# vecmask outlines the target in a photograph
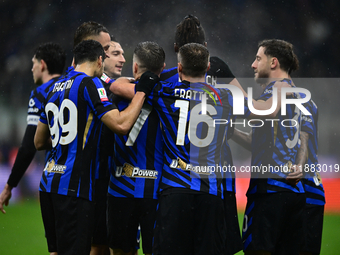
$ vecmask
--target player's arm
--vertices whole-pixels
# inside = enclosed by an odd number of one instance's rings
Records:
[[[101,119],[102,122],[115,133],[123,135],[126,135],[131,128],[135,122],[139,114],[144,102],[146,93],[142,92],[137,92],[133,98],[129,106],[124,110],[120,112],[119,110],[115,109],[112,110],[104,114]]]
[[[291,167],[292,172],[288,174],[289,175],[285,178],[288,180],[292,183],[296,185],[300,180],[303,176],[303,165],[307,162],[308,148],[309,133],[302,131],[300,133],[300,140],[301,142],[300,147],[297,152],[295,164]]]
[[[252,130],[248,133],[235,128],[234,131],[233,135],[231,138],[232,140],[244,148],[250,151],[251,151],[252,135]]]
[[[132,83],[133,79],[125,77],[121,77],[117,79],[110,85],[110,91],[114,94],[130,100],[134,97],[135,93],[135,85],[136,84]]]
[[[43,123],[40,121],[39,121],[36,132],[34,138],[34,144],[37,150],[48,150],[52,149],[52,143],[49,130],[48,125]]]
[[[144,102],[146,96],[150,94],[153,88],[159,80],[159,77],[153,73],[149,71],[143,73],[139,81],[136,85],[134,83],[134,89],[136,92],[129,106],[125,110],[120,112],[116,108],[106,113],[102,116],[101,121],[107,126],[115,133],[124,135],[127,134],[135,122],[139,115]]]
[[[17,186],[22,177],[26,171],[29,165],[32,161],[36,152],[36,149],[34,145],[34,137],[36,129],[36,125],[27,125],[25,133],[20,147],[17,154],[11,173],[8,179],[7,183],[4,188],[0,195],[0,210],[4,213],[3,205],[8,206],[12,193],[11,192],[13,188]]]

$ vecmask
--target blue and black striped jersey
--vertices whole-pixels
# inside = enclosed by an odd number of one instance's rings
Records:
[[[114,134],[105,124],[101,122],[100,124],[99,131],[98,148],[96,152],[98,160],[97,161],[97,168],[95,176],[95,179],[109,179],[109,169],[111,165],[114,147]],[[111,97],[112,93],[109,89],[114,80],[108,77],[104,72],[101,77],[101,81],[104,88],[106,92],[108,98],[112,103]]]
[[[210,57],[210,63],[211,67],[207,72],[206,76],[212,76],[216,78],[229,78],[229,82],[230,81],[235,78],[231,71],[230,71],[229,67],[224,61],[219,58],[215,56],[211,56],[213,57]],[[173,68],[163,70],[160,76],[160,80],[163,81],[169,82],[171,83],[180,82],[177,67],[173,67]],[[224,80],[225,83],[229,83],[228,81]]]
[[[313,115],[302,115],[301,131],[303,131],[309,134],[308,147],[308,156],[307,163],[308,167],[302,167],[306,170],[307,168],[309,171],[305,173],[305,178],[302,179],[306,195],[306,204],[325,205],[325,197],[324,190],[319,172],[318,165],[318,109],[315,103],[311,100],[304,104],[304,107]]]
[[[234,77],[233,75],[230,77],[231,72],[227,64],[223,60],[213,55],[210,59],[211,68],[207,71],[207,76],[212,76],[216,78],[229,78],[231,81]],[[174,67],[169,69],[163,70],[160,76],[161,81],[165,81],[171,83],[180,82],[177,67]],[[229,191],[235,192],[235,173],[227,172],[225,179],[226,190]],[[231,151],[227,142],[225,145],[225,157],[229,159],[225,161],[225,165],[230,167],[233,165],[232,162]],[[229,132],[232,129],[229,127]]]
[[[173,67],[173,68],[163,70],[160,76],[160,79],[161,81],[165,81],[171,83],[179,82],[180,81],[178,73],[177,67]]]
[[[128,135],[119,135],[115,134],[113,168],[111,172],[108,192],[113,196],[118,197],[124,197],[158,199],[158,188],[163,166],[163,142],[162,138],[159,118],[157,113],[149,104],[145,103],[138,118]],[[112,97],[120,112],[129,105],[130,101],[119,97]]]
[[[115,107],[108,100],[107,96],[100,80],[95,77],[90,77],[83,73],[74,71],[70,71],[67,75],[58,80],[50,89],[46,104],[42,113],[40,120],[43,123],[48,125],[51,134],[52,144],[51,155],[45,167],[40,184],[40,191],[85,198],[92,201],[93,195],[94,176],[96,168],[96,152],[99,135],[99,128],[100,118]]]
[[[28,108],[27,125],[32,125],[37,126],[41,113],[42,113],[44,104],[51,86],[55,83],[55,81],[59,79],[59,77],[56,77],[41,85],[31,91],[31,93],[29,101]]]
[[[224,161],[224,152],[222,148],[223,143],[228,130],[228,125],[222,124],[216,124],[215,120],[223,120],[230,121],[233,117],[232,113],[233,107],[233,100],[232,95],[229,90],[223,89],[215,89],[204,83],[197,83],[191,84],[186,81],[173,83],[158,83],[148,98],[148,102],[155,108],[160,118],[164,143],[164,162],[162,176],[160,184],[160,191],[170,188],[181,188],[189,190],[205,192],[211,194],[222,197],[223,190],[222,181],[224,174],[222,169]],[[207,97],[206,114],[202,114],[202,98],[203,94]],[[246,107],[246,115],[249,115],[249,111]]]
[[[290,162],[294,164],[299,144],[298,145],[301,120],[301,112],[298,107],[292,104],[288,104],[286,108],[286,114],[284,117],[280,111],[273,121],[265,121],[257,126],[252,128],[252,155],[251,166],[258,166],[259,170],[266,170],[270,169],[270,173],[266,173],[266,177],[260,172],[252,172],[250,183],[247,193],[247,195],[258,193],[265,193],[285,191],[300,193],[304,192],[301,182],[299,182],[295,187],[285,180],[287,173],[281,171],[283,166]],[[276,82],[270,82],[257,100],[265,101],[272,97],[273,87]],[[291,81],[284,79],[282,80],[290,84]]]

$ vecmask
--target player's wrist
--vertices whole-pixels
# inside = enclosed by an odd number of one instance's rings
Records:
[[[6,182],[4,189],[9,190],[7,191],[11,191],[13,188],[13,186],[12,186],[7,183]]]

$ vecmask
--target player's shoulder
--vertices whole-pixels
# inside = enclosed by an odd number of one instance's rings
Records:
[[[165,81],[174,82],[179,80],[178,76],[178,72],[177,67],[173,67],[173,68],[163,70],[161,74],[160,75],[160,79],[161,81]]]

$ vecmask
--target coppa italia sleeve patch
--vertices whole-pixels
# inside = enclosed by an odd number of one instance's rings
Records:
[[[105,89],[103,88],[99,88],[98,90],[97,88],[99,96],[102,102],[104,101],[108,101],[108,100]]]

